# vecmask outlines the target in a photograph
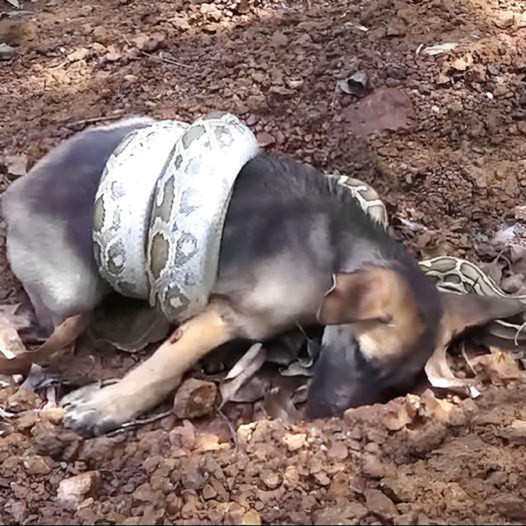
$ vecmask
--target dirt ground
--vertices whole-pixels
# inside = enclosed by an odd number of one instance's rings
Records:
[[[489,242],[497,231],[512,228],[512,242],[526,247],[526,8],[522,0],[280,0],[171,0],[76,0],[22,1],[20,11],[0,0],[0,41],[12,49],[0,47],[0,185],[2,191],[52,147],[83,128],[134,113],[189,121],[216,109],[229,110],[244,119],[267,150],[310,163],[327,172],[351,174],[373,184],[387,204],[394,232],[421,259],[445,253],[487,263],[497,255]],[[180,422],[172,415],[108,437],[84,439],[61,426],[61,415],[45,388],[35,393],[4,382],[0,390],[0,522],[5,523],[244,524],[263,523],[335,524],[518,523],[526,521],[526,375],[520,362],[496,350],[481,361],[487,381],[480,397],[472,400],[424,389],[379,405],[347,411],[344,418],[290,425],[278,420],[252,420],[251,408],[240,404],[213,418]],[[358,72],[368,80],[358,94],[396,93],[397,122],[360,136],[367,125],[352,81]],[[11,305],[25,301],[0,249],[0,304]],[[136,357],[112,353],[103,357],[105,366],[131,367]],[[428,47],[453,42],[457,47],[434,54]],[[461,372],[463,359],[455,358]]]

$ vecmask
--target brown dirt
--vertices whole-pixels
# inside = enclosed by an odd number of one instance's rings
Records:
[[[352,174],[373,184],[387,203],[395,232],[422,258],[440,254],[466,256],[475,261],[490,257],[483,244],[495,231],[520,219],[526,187],[526,12],[520,0],[356,0],[297,1],[235,0],[198,1],[92,0],[22,2],[27,15],[0,18],[0,41],[15,47],[15,57],[0,64],[0,189],[5,189],[12,180],[30,166],[57,143],[88,125],[132,113],[189,120],[218,108],[241,115],[270,151],[312,163],[322,170]],[[251,413],[240,406],[224,418],[182,423],[171,416],[113,436],[85,440],[60,426],[61,414],[41,397],[13,386],[0,387],[0,521],[28,523],[271,523],[518,523],[526,521],[526,389],[521,385],[525,373],[505,356],[495,353],[484,359],[489,383],[478,400],[438,399],[429,391],[396,399],[386,404],[346,412],[345,418],[290,426],[263,419],[231,430]],[[337,84],[359,70],[366,74],[370,88],[398,88],[412,101],[411,127],[358,138],[351,133],[356,97],[341,90]],[[1,250],[0,302],[15,303],[22,297]],[[453,51],[430,57],[422,51],[428,46],[447,42],[459,43]],[[132,364],[132,357],[108,356],[105,363]],[[5,1],[0,0],[0,13],[14,11]]]

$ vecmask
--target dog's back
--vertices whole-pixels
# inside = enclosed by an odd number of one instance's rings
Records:
[[[23,284],[33,304],[40,323],[48,331],[68,316],[92,310],[109,288],[100,278],[94,262],[91,235],[93,201],[101,175],[108,157],[123,138],[133,130],[148,125],[152,120],[143,118],[132,118],[112,125],[85,130],[61,144],[37,163],[27,175],[14,182],[3,195],[2,202],[3,213],[7,223],[7,253],[14,273]]]

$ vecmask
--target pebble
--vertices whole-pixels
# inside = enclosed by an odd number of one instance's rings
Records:
[[[399,514],[393,502],[384,494],[380,490],[374,489],[367,489],[363,492],[366,499],[366,506],[368,510],[378,516],[383,521],[391,520]]]
[[[80,503],[84,500],[85,496],[94,492],[96,489],[100,480],[100,475],[99,471],[89,471],[70,478],[62,480],[59,484],[57,492],[57,499],[63,503],[68,509],[76,509]]]
[[[11,59],[17,55],[16,50],[12,47],[4,43],[0,43],[0,60],[4,60],[6,61]]]
[[[298,450],[304,446],[306,439],[306,435],[303,433],[294,434],[288,432],[283,438],[283,439],[290,453]]]
[[[28,474],[33,475],[46,475],[50,473],[52,469],[53,463],[52,459],[36,455],[31,455],[24,458],[23,463],[25,469]]]
[[[174,414],[181,419],[186,418],[191,419],[209,415],[215,408],[215,403],[217,396],[217,385],[213,382],[190,378],[183,383],[176,393],[174,400]]]

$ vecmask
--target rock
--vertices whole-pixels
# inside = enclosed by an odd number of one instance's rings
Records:
[[[526,520],[526,502],[521,498],[510,495],[501,495],[491,503],[500,514],[509,519],[517,521],[522,521]]]
[[[4,43],[0,43],[0,60],[4,60],[6,61],[11,59],[17,55],[16,50],[12,47]]]
[[[100,481],[100,473],[97,471],[89,471],[70,478],[62,480],[59,484],[57,492],[57,498],[67,509],[75,510],[82,501],[89,495],[94,493]]]
[[[246,512],[245,508],[236,502],[228,503],[226,514],[226,519],[232,524],[243,524],[242,521],[244,516]]]
[[[216,491],[211,484],[207,484],[203,487],[202,494],[203,499],[208,500],[215,498],[217,496],[217,492]]]
[[[25,429],[30,428],[35,425],[39,418],[35,411],[28,411],[21,413],[16,425],[17,429],[21,430]]]
[[[367,489],[363,492],[366,499],[366,506],[368,510],[378,516],[383,521],[391,520],[399,514],[393,502],[384,494],[380,490],[374,489]]]
[[[406,23],[402,20],[398,18],[394,18],[390,20],[390,21],[387,27],[387,36],[405,36],[407,29]]]
[[[380,478],[386,475],[386,467],[380,460],[377,456],[369,453],[364,454],[364,461],[362,469],[362,472],[365,476],[373,478]]]
[[[93,29],[93,30],[91,35],[93,39],[93,41],[104,45],[110,44],[112,39],[111,36],[106,29],[102,26],[98,26]]]
[[[285,471],[284,476],[284,481],[287,486],[290,487],[294,488],[298,483],[300,479],[300,476],[296,467],[292,466],[288,466]]]
[[[346,459],[348,455],[348,450],[346,446],[341,442],[336,442],[328,449],[327,454],[328,458],[342,460]]]
[[[273,144],[276,142],[273,136],[266,132],[260,132],[256,134],[256,138],[258,143],[260,147],[265,147]]]
[[[166,34],[158,32],[155,32],[151,34],[143,34],[139,35],[132,40],[135,45],[142,51],[148,52],[152,52],[166,45]]]
[[[471,54],[467,53],[467,54],[461,57],[459,57],[455,59],[451,62],[451,68],[457,71],[458,71],[462,72],[467,70],[469,66],[471,66],[473,62],[473,58],[472,58]]]
[[[272,46],[277,47],[284,47],[288,45],[289,40],[287,36],[283,33],[278,31],[276,31],[271,38],[271,42]]]
[[[182,486],[186,489],[191,489],[195,490],[204,488],[209,478],[208,472],[202,468],[198,458],[194,457],[191,457],[182,464],[180,479]]]
[[[28,474],[33,475],[46,475],[50,473],[54,464],[52,459],[43,457],[38,455],[31,455],[24,458],[23,463],[25,469]]]
[[[267,470],[262,473],[261,478],[264,484],[270,489],[275,489],[280,486],[283,480],[281,474],[275,471],[269,471]]]
[[[174,400],[174,413],[179,419],[188,418],[195,418],[204,416],[212,413],[215,408],[215,404],[217,397],[217,385],[213,382],[190,378],[183,383],[176,393]]]
[[[338,472],[333,478],[328,489],[328,494],[335,497],[344,497],[349,495],[350,489],[350,483],[349,478],[347,474],[343,472]]]
[[[217,22],[221,20],[222,16],[222,12],[220,8],[213,4],[201,4],[200,9],[201,13],[208,19]]]
[[[255,509],[251,509],[245,513],[242,518],[240,524],[245,525],[261,525],[262,523],[262,519],[258,511],[254,510]]]
[[[289,452],[293,452],[299,450],[304,446],[306,439],[306,435],[302,433],[294,434],[288,433],[283,437],[283,441],[287,447]]]
[[[519,445],[526,445],[526,421],[522,420],[514,420],[510,426],[500,431],[498,435],[510,441],[511,443]]]
[[[317,472],[319,473],[314,474],[314,478],[320,485],[324,486],[328,486],[331,482],[329,477],[328,477],[326,473],[322,472]]]
[[[423,404],[422,413],[425,416],[438,422],[455,426],[458,425],[463,425],[466,423],[467,417],[462,408],[444,399],[438,399],[430,389],[428,389],[422,394],[421,399]]]

